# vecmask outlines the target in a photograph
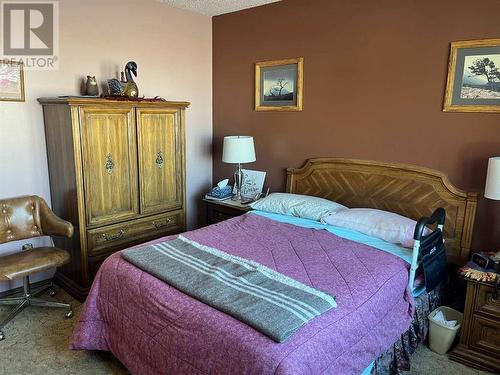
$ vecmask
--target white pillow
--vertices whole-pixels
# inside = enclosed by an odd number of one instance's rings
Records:
[[[274,213],[292,216],[320,221],[323,216],[343,210],[347,210],[347,207],[332,201],[325,199],[311,196],[285,193],[273,193],[249,205],[254,209]]]
[[[355,230],[370,236],[382,239],[388,242],[396,244],[400,244],[404,247],[412,248],[414,243],[413,239],[416,221],[397,214],[381,210],[365,208],[353,208],[323,217],[321,221],[326,224]]]

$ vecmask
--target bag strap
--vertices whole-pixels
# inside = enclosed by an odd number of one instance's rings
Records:
[[[415,228],[414,235],[414,240],[422,241],[420,240],[424,237],[423,233],[425,228],[429,225],[437,224],[439,230],[443,230],[444,225],[446,217],[446,213],[445,209],[440,207],[436,209],[430,217],[424,217],[418,220]]]

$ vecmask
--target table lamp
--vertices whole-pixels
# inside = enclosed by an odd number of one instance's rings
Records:
[[[487,179],[486,177],[485,197],[491,199],[496,200],[500,200],[500,157],[491,157],[488,162]]]
[[[500,157],[490,157],[488,163],[487,175],[486,182],[485,192],[484,196],[489,199],[496,200],[500,200]],[[490,257],[493,261],[498,262],[500,261],[500,252],[497,252],[496,254]]]
[[[223,150],[222,161],[225,163],[238,164],[237,168],[234,175],[235,179],[235,194],[233,198],[235,200],[242,200],[241,192],[241,188],[243,184],[243,174],[241,170],[241,163],[248,163],[256,161],[253,137],[249,136],[225,136],[223,143]]]

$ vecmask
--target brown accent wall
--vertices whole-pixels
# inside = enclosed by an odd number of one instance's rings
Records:
[[[251,135],[255,137],[257,161],[247,167],[268,172],[266,183],[274,192],[285,189],[285,167],[299,167],[310,157],[344,157],[408,163],[429,167],[445,172],[457,187],[483,192],[488,157],[500,154],[500,114],[442,113],[450,41],[500,37],[500,0],[479,0],[473,4],[468,0],[288,0],[213,18],[214,162],[214,182],[232,174],[233,166],[221,163],[222,139],[224,135]],[[304,108],[302,112],[272,113],[254,112],[254,62],[277,59],[304,56]],[[500,249],[500,203],[482,199],[479,204],[473,245],[477,249]]]

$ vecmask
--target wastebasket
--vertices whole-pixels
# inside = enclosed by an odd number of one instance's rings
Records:
[[[451,308],[442,305],[430,313],[428,317],[429,321],[429,345],[431,350],[439,354],[447,354],[457,335],[461,326],[463,318],[463,314]],[[452,327],[448,326],[442,321],[435,318],[439,312],[442,312],[446,321],[456,320],[457,324]]]

